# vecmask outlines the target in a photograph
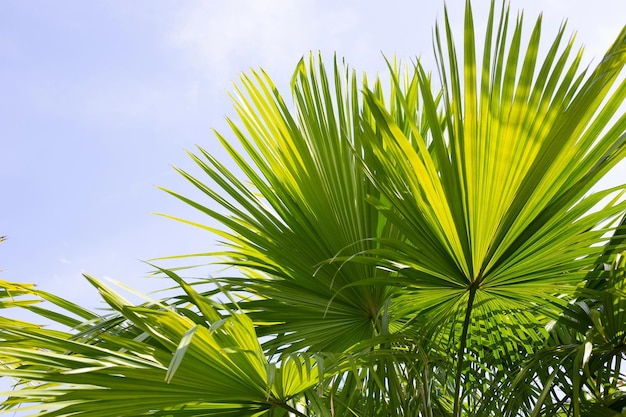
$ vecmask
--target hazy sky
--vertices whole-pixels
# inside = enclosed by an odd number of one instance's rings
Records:
[[[214,236],[151,214],[156,211],[207,222],[177,200],[154,188],[157,184],[191,195],[190,187],[170,168],[170,164],[193,169],[184,151],[199,144],[218,155],[222,154],[210,129],[225,131],[224,115],[235,115],[227,94],[239,72],[262,66],[284,90],[299,58],[319,49],[330,62],[335,51],[357,70],[372,73],[386,69],[381,53],[409,60],[417,56],[431,57],[431,27],[443,14],[443,1],[391,0],[385,1],[241,0],[169,1],[1,0],[0,9],[0,234],[9,237],[0,247],[0,266],[3,280],[32,282],[91,307],[98,306],[97,297],[81,277],[82,270],[99,277],[109,276],[144,290],[165,285],[143,278],[150,268],[140,260],[213,249]],[[626,14],[626,0],[548,0],[511,2],[513,11],[525,6],[527,19],[534,20],[543,9],[547,40],[565,18],[569,19],[568,32],[578,31],[577,43],[586,45],[586,58],[596,63],[623,26]],[[463,1],[448,1],[454,26],[460,28]],[[475,2],[477,20],[485,21],[487,1]],[[612,174],[611,182],[624,182],[626,165]]]

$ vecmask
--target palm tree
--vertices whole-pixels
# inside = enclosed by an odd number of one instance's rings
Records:
[[[539,60],[541,16],[523,46],[521,15],[514,22],[505,6],[498,12],[492,4],[479,62],[471,5],[467,2],[462,53],[457,52],[446,14],[443,28],[435,30],[438,82],[418,61],[408,68],[389,60],[389,85],[362,78],[335,60],[330,70],[313,57],[298,64],[292,80],[292,104],[288,104],[262,70],[243,77],[234,95],[239,122],[230,121],[232,136],[217,135],[237,168],[228,167],[201,147],[192,155],[201,174],[178,171],[207,196],[204,203],[167,191],[220,223],[219,228],[184,221],[219,235],[223,251],[201,254],[231,267],[232,275],[210,280],[185,280],[172,270],[159,269],[180,287],[181,295],[134,306],[97,279],[87,276],[113,310],[109,316],[97,315],[58,297],[21,284],[5,283],[4,306],[19,306],[68,327],[64,332],[4,318],[0,322],[0,374],[18,379],[18,386],[1,406],[9,411],[21,404],[38,416],[322,416],[601,415],[618,415],[624,403],[620,358],[624,355],[624,231],[617,225],[626,214],[625,185],[596,192],[591,188],[626,155],[626,115],[618,113],[626,95],[626,82],[615,83],[626,62],[626,28],[594,70],[580,70],[581,52],[574,53],[573,40],[564,41],[564,26]],[[40,299],[56,305],[53,310],[32,303]]]

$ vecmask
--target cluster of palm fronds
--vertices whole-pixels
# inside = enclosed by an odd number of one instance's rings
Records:
[[[194,223],[220,236],[223,251],[202,254],[234,268],[233,276],[188,283],[173,271],[162,270],[180,289],[181,295],[134,306],[95,278],[87,277],[115,312],[105,317],[29,286],[3,282],[2,306],[26,309],[67,328],[56,331],[28,322],[0,318],[0,375],[13,377],[17,384],[1,407],[8,412],[20,406],[38,416],[380,416],[619,416],[626,408],[625,376],[622,364],[626,350],[626,185],[594,192],[597,182],[626,156],[626,83],[619,78],[626,61],[626,29],[594,69],[580,70],[581,55],[565,37],[563,26],[540,60],[540,17],[524,42],[522,18],[512,19],[507,9],[491,8],[480,58],[477,52],[472,11],[467,2],[462,53],[456,51],[447,16],[442,30],[434,30],[439,82],[418,61],[408,68],[389,61],[389,85],[361,78],[336,61],[330,70],[316,59],[299,63],[292,80],[293,105],[287,104],[263,71],[244,76],[234,98],[239,121],[230,121],[233,136],[217,136],[233,160],[227,165],[202,148],[192,155],[202,174],[180,173],[206,195],[206,203],[171,193],[219,222],[219,229]],[[36,303],[42,299],[57,307],[48,309]]]

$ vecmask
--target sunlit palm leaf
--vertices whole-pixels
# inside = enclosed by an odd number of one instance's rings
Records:
[[[477,43],[471,7],[467,1],[462,52],[456,50],[447,14],[434,42],[441,82],[434,81],[419,61],[409,69],[389,61],[389,87],[362,79],[336,61],[329,75],[321,60],[300,61],[291,82],[293,106],[285,102],[268,76],[261,71],[242,76],[234,98],[239,121],[228,120],[233,137],[218,135],[236,169],[201,148],[192,156],[200,173],[178,171],[207,197],[207,203],[167,191],[219,222],[217,227],[184,221],[217,234],[223,250],[205,254],[234,269],[233,276],[219,277],[206,292],[198,292],[170,270],[163,270],[184,293],[171,299],[135,306],[95,279],[88,277],[116,313],[102,318],[69,302],[25,286],[7,286],[1,306],[18,306],[74,329],[64,333],[10,320],[0,322],[0,356],[6,365],[1,374],[43,383],[16,391],[3,407],[29,402],[45,416],[226,415],[405,415],[576,415],[618,408],[621,400],[594,394],[597,401],[582,400],[578,388],[594,391],[592,372],[620,369],[595,345],[613,348],[623,335],[623,289],[619,286],[599,299],[584,299],[607,282],[600,265],[617,262],[624,242],[614,223],[626,213],[625,185],[593,192],[595,184],[626,155],[626,115],[618,113],[626,96],[626,81],[615,83],[626,62],[626,29],[594,70],[580,71],[581,53],[574,53],[573,41],[564,41],[564,26],[541,58],[541,17],[527,39],[522,35],[522,18],[512,19],[504,6],[499,16],[492,4],[482,49]],[[64,312],[35,305],[29,295],[52,302]],[[544,325],[558,318],[549,338]],[[509,376],[522,366],[517,378]]]
[[[260,195],[254,193],[207,152],[201,150],[201,158],[193,157],[200,166],[233,200],[228,200],[187,173],[182,174],[231,213],[226,217],[206,207],[196,206],[229,226],[236,234],[218,232],[230,247],[228,263],[240,266],[251,272],[246,279],[231,281],[247,292],[256,295],[259,299],[245,303],[250,316],[259,322],[274,324],[267,329],[259,329],[260,335],[281,333],[281,337],[267,342],[268,346],[290,345],[292,349],[302,349],[340,351],[380,331],[380,313],[390,292],[382,285],[352,288],[339,294],[334,290],[359,279],[366,279],[387,275],[375,267],[352,263],[341,268],[319,265],[340,253],[357,253],[376,247],[373,239],[382,236],[397,237],[399,232],[385,223],[378,210],[365,202],[367,196],[378,194],[359,167],[358,155],[362,144],[356,142],[362,110],[355,75],[342,74],[336,65],[332,87],[323,66],[311,62],[308,70],[302,62],[294,76],[295,117],[288,109],[268,78],[260,74],[241,78],[246,92],[238,92],[237,109],[246,133],[230,123],[246,154],[246,158],[224,139],[219,138]]]
[[[445,132],[432,128],[425,135],[415,128],[407,135],[393,120],[373,93],[366,96],[384,140],[376,140],[374,130],[369,141],[374,162],[365,165],[371,179],[386,198],[380,205],[390,221],[402,228],[409,242],[385,242],[392,251],[371,253],[388,257],[388,265],[397,265],[398,272],[413,279],[413,290],[398,298],[421,309],[434,309],[431,316],[442,317],[447,312],[458,312],[461,321],[466,311],[475,308],[487,333],[502,331],[503,317],[497,317],[502,310],[523,327],[542,317],[541,307],[550,307],[581,283],[603,249],[610,228],[603,228],[606,222],[621,215],[626,207],[622,199],[603,200],[624,190],[624,185],[601,193],[587,194],[595,182],[626,155],[626,116],[619,117],[614,127],[603,131],[601,127],[615,114],[626,93],[626,84],[622,82],[611,95],[607,93],[626,61],[626,32],[622,33],[597,69],[585,80],[576,75],[577,57],[564,77],[562,71],[571,47],[570,42],[559,55],[558,50],[563,28],[537,74],[540,22],[539,18],[520,63],[521,18],[515,26],[511,47],[507,49],[506,27],[508,15],[503,16],[497,29],[497,42],[492,44],[492,26],[488,27],[482,67],[476,66],[472,14],[468,3],[466,18],[463,70],[461,74],[446,19],[446,54],[440,35],[436,42],[444,83],[444,113],[448,122]],[[425,103],[435,101],[429,90],[422,88]],[[435,106],[425,106],[424,111],[437,119]],[[425,81],[424,70],[418,65],[418,70]]]
[[[438,91],[426,70],[417,62],[413,72],[390,65],[391,86],[387,100],[379,83],[364,84],[364,100],[358,99],[356,77],[343,76],[334,65],[334,92],[320,63],[300,64],[292,84],[295,107],[291,112],[265,76],[243,77],[237,107],[242,127],[230,122],[243,151],[239,151],[223,137],[219,137],[256,192],[206,152],[195,158],[206,174],[232,198],[227,199],[189,174],[182,173],[230,214],[224,215],[184,199],[229,226],[232,232],[216,230],[228,247],[226,263],[245,267],[247,278],[223,280],[250,297],[242,304],[259,326],[259,334],[273,336],[265,345],[268,350],[342,350],[364,339],[391,331],[397,335],[418,334],[433,343],[441,343],[456,352],[456,398],[460,394],[465,348],[492,357],[496,364],[530,354],[545,338],[543,327],[571,299],[603,252],[614,220],[624,213],[623,186],[591,194],[593,185],[626,155],[626,115],[607,127],[626,97],[626,82],[613,86],[626,61],[626,31],[622,33],[595,70],[579,72],[581,53],[573,54],[573,41],[563,41],[565,28],[561,28],[542,61],[540,57],[541,17],[524,45],[521,16],[514,22],[504,7],[499,18],[492,6],[480,61],[477,56],[472,9],[467,2],[462,56],[456,52],[447,16],[443,36],[437,28],[435,38],[443,93]],[[383,310],[389,313],[382,327]]]
[[[81,415],[89,416],[186,415],[253,415],[276,408],[289,409],[288,400],[318,384],[317,366],[308,359],[290,358],[277,365],[268,363],[260,347],[251,321],[243,314],[221,315],[208,300],[196,307],[204,322],[196,324],[178,309],[165,306],[134,306],[92,277],[87,277],[98,289],[105,300],[124,317],[123,327],[134,326],[146,332],[143,336],[129,340],[121,329],[83,341],[81,335],[46,329],[17,321],[3,320],[0,335],[0,354],[5,365],[0,371],[0,375],[31,383],[9,393],[2,393],[10,396],[3,407],[28,403],[40,403],[26,408],[41,416],[58,416]],[[174,274],[168,272],[191,296],[195,296],[194,291]],[[36,290],[24,286],[32,296],[38,295]],[[13,284],[14,292],[22,287]]]

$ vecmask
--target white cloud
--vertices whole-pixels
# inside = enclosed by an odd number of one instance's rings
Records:
[[[186,50],[193,62],[219,85],[226,85],[227,80],[232,80],[237,73],[253,68],[263,67],[274,76],[286,76],[294,66],[299,56],[305,55],[311,50],[338,49],[340,43],[352,40],[349,33],[358,22],[358,15],[356,10],[338,6],[319,7],[319,3],[312,0],[278,2],[274,0],[237,0],[228,2],[197,2],[180,14],[178,24],[171,37],[173,44]]]

